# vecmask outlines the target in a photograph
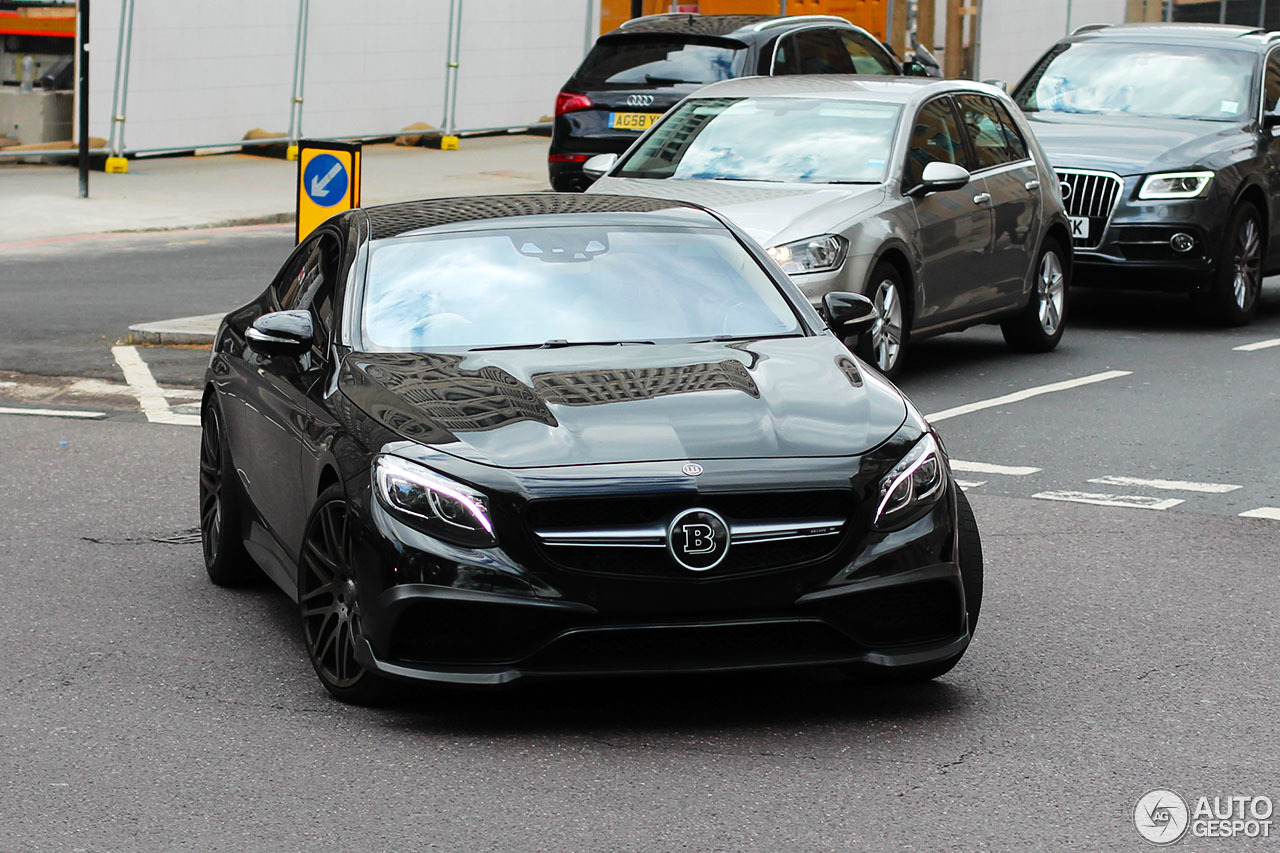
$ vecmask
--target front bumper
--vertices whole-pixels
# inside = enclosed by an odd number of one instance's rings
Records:
[[[817,565],[725,578],[656,579],[569,573],[540,565],[533,572],[492,548],[482,562],[465,560],[465,552],[431,540],[390,516],[375,502],[370,509],[376,538],[360,549],[359,573],[363,639],[357,651],[362,666],[393,679],[494,686],[522,679],[670,673],[702,673],[828,665],[897,668],[945,660],[963,652],[969,641],[963,585],[956,559],[955,497],[951,492],[927,514],[900,531],[849,536],[833,557]],[[386,583],[388,576],[413,582]]]

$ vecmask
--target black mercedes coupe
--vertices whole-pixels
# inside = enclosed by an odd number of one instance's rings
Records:
[[[626,197],[538,194],[413,202],[356,210],[334,217],[302,242],[259,298],[227,315],[219,330],[207,373],[200,464],[200,509],[205,565],[215,584],[237,585],[261,570],[297,601],[306,649],[324,688],[344,702],[373,703],[397,680],[493,685],[531,677],[721,671],[824,664],[888,678],[929,679],[954,667],[970,642],[981,600],[982,558],[978,530],[937,435],[900,392],[852,355],[839,338],[867,330],[876,312],[860,295],[829,294],[822,319],[763,250],[711,211],[679,202]]]

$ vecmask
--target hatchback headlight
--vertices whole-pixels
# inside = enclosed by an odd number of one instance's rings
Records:
[[[1139,199],[1182,199],[1193,198],[1201,195],[1208,186],[1214,176],[1213,171],[1197,171],[1155,174],[1148,176],[1144,179],[1138,194]]]
[[[496,542],[485,496],[473,489],[443,476],[425,467],[394,456],[380,456],[375,459],[373,473],[375,491],[386,508],[412,525],[440,539],[472,547],[492,547]]]
[[[843,237],[836,235],[823,235],[768,248],[767,253],[789,274],[822,272],[838,269],[844,261],[849,242]]]
[[[889,526],[938,501],[943,493],[947,475],[945,457],[933,433],[927,431],[897,464],[881,479],[879,486],[879,500],[873,522],[874,526]]]

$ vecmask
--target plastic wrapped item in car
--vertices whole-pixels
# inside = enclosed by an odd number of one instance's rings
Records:
[[[40,88],[47,91],[68,90],[73,89],[74,66],[72,56],[64,56],[55,61],[40,77],[38,83]]]

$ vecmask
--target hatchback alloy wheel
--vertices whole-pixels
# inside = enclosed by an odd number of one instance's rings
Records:
[[[897,284],[889,279],[885,279],[878,286],[873,300],[879,316],[871,331],[872,347],[876,364],[880,371],[887,374],[891,372],[898,362],[902,343],[903,323],[903,315],[901,299]]]
[[[1052,335],[1056,333],[1061,320],[1065,297],[1065,278],[1060,260],[1056,252],[1046,252],[1041,260],[1038,278],[1038,310],[1041,326],[1046,335]]]

